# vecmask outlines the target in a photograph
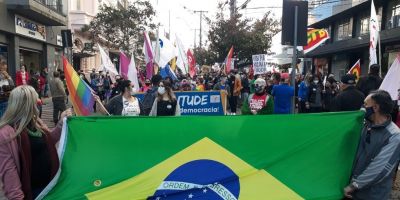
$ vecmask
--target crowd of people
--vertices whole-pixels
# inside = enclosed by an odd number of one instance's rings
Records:
[[[343,191],[346,198],[365,199],[388,199],[400,156],[400,118],[398,113],[399,103],[398,99],[393,99],[386,91],[378,90],[383,79],[379,76],[379,65],[372,65],[368,75],[358,79],[355,75],[347,74],[336,80],[334,75],[310,74],[296,74],[295,85],[290,85],[290,77],[288,73],[269,73],[258,75],[249,74],[244,71],[233,70],[228,74],[213,71],[193,77],[181,75],[177,78],[155,75],[150,79],[141,80],[139,87],[133,85],[131,81],[118,76],[113,77],[106,72],[97,72],[93,70],[88,77],[82,70],[77,73],[92,89],[96,99],[95,109],[98,113],[127,116],[180,116],[180,107],[174,92],[179,91],[224,91],[228,97],[229,115],[253,115],[326,112],[353,111],[365,109],[365,122],[355,160],[350,183]],[[15,82],[7,72],[6,62],[0,62],[0,80],[2,97],[7,95],[8,105],[0,121],[0,181],[4,195],[11,199],[33,199],[41,192],[55,174],[59,166],[55,145],[59,139],[64,117],[73,115],[71,109],[67,109],[68,92],[63,72],[57,69],[49,79],[47,70],[37,74],[27,73],[25,66],[21,66],[21,70],[17,72]],[[56,126],[52,131],[41,121],[41,97],[47,96],[47,88],[49,88],[54,108],[53,119]],[[144,92],[144,97],[142,101],[135,97],[136,92]],[[132,88],[140,88],[138,91]]]

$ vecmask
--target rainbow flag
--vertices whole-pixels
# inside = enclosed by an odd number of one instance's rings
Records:
[[[69,94],[70,95],[72,104],[76,114],[79,115],[86,116],[90,115],[93,111],[93,106],[95,102],[95,99],[92,93],[92,91],[90,87],[81,79],[68,61],[65,57],[63,57],[63,61],[65,77]]]

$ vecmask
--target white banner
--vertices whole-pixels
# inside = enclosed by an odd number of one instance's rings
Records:
[[[16,33],[19,34],[32,38],[37,39],[42,41],[46,41],[46,29],[44,25],[40,24],[17,15],[15,15],[15,21]]]
[[[266,58],[268,56],[265,54],[260,54],[258,55],[254,55],[252,56],[253,66],[254,75],[261,74],[263,74],[267,72],[267,68],[268,66]]]

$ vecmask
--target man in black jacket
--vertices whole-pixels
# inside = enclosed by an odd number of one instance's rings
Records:
[[[372,91],[379,89],[380,86],[383,80],[382,79],[379,75],[379,71],[380,67],[378,64],[374,64],[370,66],[369,74],[367,76],[361,77],[357,83],[356,88],[362,92],[363,92],[365,96],[369,96],[367,95]]]
[[[352,111],[359,110],[362,106],[364,102],[365,96],[361,91],[357,90],[355,86],[356,80],[356,76],[352,74],[345,74],[341,79],[340,87],[341,91],[333,100],[331,108],[332,110],[330,111]]]

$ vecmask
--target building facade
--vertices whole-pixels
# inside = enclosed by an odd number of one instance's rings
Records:
[[[101,66],[101,58],[97,46],[92,40],[90,34],[86,32],[82,32],[82,28],[86,25],[89,25],[90,23],[99,11],[100,6],[104,5],[124,7],[128,6],[128,0],[70,0],[68,11],[68,29],[70,29],[72,33],[73,39],[73,46],[72,50],[73,54],[73,65],[76,70],[82,70],[86,73],[92,72],[92,69],[100,70]],[[118,51],[110,50],[110,58],[115,62],[113,63],[118,63]]]
[[[339,77],[345,74],[359,58],[361,62],[361,71],[362,75],[367,75],[369,67],[369,25],[371,6],[371,0],[353,0],[337,1],[331,0],[322,5],[315,7],[310,13],[312,17],[309,22],[309,27],[318,28],[324,28],[328,30],[331,38],[327,42],[308,54],[307,57],[312,57],[314,65],[319,72],[326,73],[332,73]],[[400,0],[374,0],[376,10],[380,26],[381,54],[380,52],[382,71],[384,75],[395,59],[396,55],[400,53]]]
[[[20,66],[27,65],[27,72],[35,73],[40,71],[46,67],[51,71],[55,70],[62,67],[61,57],[63,53],[62,44],[61,30],[66,28],[67,22],[67,0],[0,0],[0,59],[5,60],[8,64],[8,71],[11,76],[15,78],[16,71],[20,70]]]

